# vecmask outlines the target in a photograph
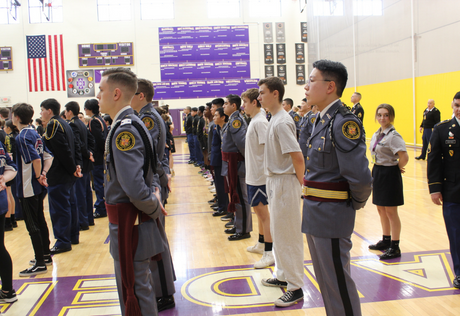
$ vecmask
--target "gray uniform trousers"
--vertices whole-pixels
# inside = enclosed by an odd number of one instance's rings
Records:
[[[159,217],[162,227],[160,228],[160,232],[163,238],[165,250],[161,254],[161,260],[157,261],[152,260],[150,263],[150,268],[154,282],[155,293],[157,298],[173,295],[176,292],[174,282],[176,279],[172,258],[170,251],[169,243],[164,229],[165,225],[165,217],[162,212]]]
[[[324,238],[318,237],[308,234],[306,234],[308,244],[317,281],[321,290],[321,294],[325,305],[326,312],[328,316],[360,316],[361,312],[360,301],[356,287],[350,273],[350,251],[352,247],[352,243],[350,237],[344,238]]]
[[[238,195],[240,199],[240,203],[235,204],[236,213],[235,211],[235,221],[236,233],[248,233],[252,231],[252,217],[251,208],[248,202],[248,197],[247,186],[245,181],[245,177],[238,176],[237,191]],[[228,178],[226,177],[227,185],[228,183]]]
[[[158,315],[156,299],[152,299],[155,297],[155,292],[152,297],[152,292],[154,292],[153,283],[152,276],[150,273],[145,273],[148,269],[150,258],[142,261],[134,261],[134,273],[135,281],[134,290],[139,303],[142,315],[149,316],[154,316]],[[121,273],[120,267],[120,263],[118,260],[114,260],[115,273],[116,277],[117,286],[118,293],[121,311],[122,315],[125,316],[125,306],[123,300]]]

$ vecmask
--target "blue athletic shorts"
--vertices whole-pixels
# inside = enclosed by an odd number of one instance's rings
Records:
[[[266,192],[266,185],[257,186],[247,185],[248,193],[248,201],[251,207],[257,206],[261,201],[263,205],[267,205],[268,203],[268,196]]]

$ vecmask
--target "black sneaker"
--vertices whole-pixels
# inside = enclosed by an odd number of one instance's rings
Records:
[[[20,272],[19,275],[20,277],[24,277],[33,276],[35,275],[47,273],[47,269],[46,266],[39,266],[35,265],[31,267]]]
[[[297,302],[303,299],[304,295],[302,290],[301,288],[294,291],[287,291],[279,298],[274,302],[275,306],[280,307],[286,307],[294,305]]]
[[[17,301],[18,299],[15,290],[13,289],[7,293],[2,290],[0,292],[0,303],[12,303]]]
[[[225,226],[226,228],[230,228],[234,226],[234,219],[232,219],[232,220],[226,223]]]
[[[390,248],[390,243],[384,242],[382,239],[375,244],[369,245],[369,249],[372,250],[386,250],[386,249]]]
[[[52,265],[53,263],[51,256],[45,256],[44,259],[45,265],[48,266]],[[33,259],[29,261],[29,265],[33,266],[36,265],[36,261],[37,260]]]
[[[460,277],[458,276],[454,278],[453,281],[453,286],[456,288],[460,289]]]
[[[278,280],[277,278],[271,278],[267,279],[262,279],[262,281],[261,281],[263,285],[271,287],[287,287],[287,282]]]
[[[380,260],[387,260],[396,258],[401,257],[401,252],[399,248],[398,249],[392,248],[388,248],[385,253],[380,256]]]

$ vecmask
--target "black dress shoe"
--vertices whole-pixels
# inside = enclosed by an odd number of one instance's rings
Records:
[[[83,231],[89,230],[89,226],[80,226],[80,230]]]
[[[100,218],[107,217],[106,213],[105,215],[103,214],[97,213],[99,212],[94,212],[94,218],[97,219],[95,218]]]
[[[192,160],[189,160],[188,163],[189,164],[193,164],[196,163]]]
[[[234,226],[234,219],[232,219],[232,220],[226,223],[225,226],[226,228],[230,228]]]
[[[64,248],[59,247],[55,246],[50,249],[50,254],[54,255],[57,254],[67,252],[72,250],[72,247]]]
[[[79,241],[71,241],[72,246],[73,245],[75,245],[79,244]]]
[[[456,288],[460,289],[460,278],[458,275],[457,277],[453,279],[453,286]]]
[[[388,248],[385,253],[380,256],[380,260],[387,260],[396,258],[401,257],[401,252],[399,248],[397,249],[392,248]]]
[[[90,223],[89,222],[89,226],[95,226],[94,222]]]
[[[227,229],[224,231],[224,232],[228,234],[236,234],[236,227],[231,228]]]
[[[385,250],[389,248],[390,248],[390,243],[387,243],[382,240],[380,240],[375,244],[369,245],[369,249],[372,250]]]
[[[219,209],[219,207],[215,206],[217,207],[211,207],[211,209],[215,210],[213,211],[218,211]],[[225,214],[224,213],[224,215],[225,215]]]
[[[214,198],[208,201],[208,203],[212,205],[213,204],[217,203],[217,198],[214,197]]]
[[[227,212],[225,211],[221,211],[215,210],[217,211],[212,214],[213,217],[217,217],[226,215]]]
[[[420,156],[414,158],[417,160],[425,160],[425,158]]]
[[[211,208],[218,207],[218,203],[217,202],[215,203],[210,206]]]
[[[231,221],[229,220],[233,219],[233,213],[229,212],[231,213],[227,213],[225,216],[221,217],[221,220],[224,221]]]
[[[246,239],[251,237],[250,234],[251,233],[235,233],[235,234],[228,237],[229,242],[230,241],[234,241],[237,240]]]
[[[173,295],[165,297],[157,298],[157,306],[158,312],[175,307],[175,303]]]

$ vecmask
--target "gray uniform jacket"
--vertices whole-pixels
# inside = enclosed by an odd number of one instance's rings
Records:
[[[296,129],[298,133],[300,130],[300,125],[301,119],[300,115],[295,112],[292,110],[287,113],[293,118],[291,119],[293,119],[296,126]]]
[[[311,111],[309,111],[301,120],[300,126],[299,143],[301,149],[304,157],[308,156],[307,155],[307,142],[309,138],[311,135],[312,129],[316,119],[316,115]]]
[[[143,125],[141,120],[135,115],[133,109],[129,108],[121,113],[118,118],[122,121],[118,129],[113,133],[114,129],[111,130],[106,141],[106,175],[104,178],[104,190],[106,203],[114,205],[121,203],[132,203],[136,208],[150,216],[153,219],[157,219],[161,212],[159,202],[153,193],[155,188],[152,186],[153,176],[153,171],[150,167],[146,177],[144,178],[143,168],[144,164],[145,148],[143,141],[137,129],[132,125],[131,121],[136,121]],[[135,261],[144,260],[163,251],[164,247],[160,232],[155,221],[150,221],[144,222],[139,225],[139,238],[138,245],[135,257]],[[113,258],[118,261],[119,259],[118,244],[118,225],[109,223],[110,235],[110,251]],[[113,156],[108,151],[110,141],[112,146]],[[147,136],[151,142],[147,129],[144,129]]]
[[[321,202],[304,199],[303,213],[302,232],[318,237],[327,238],[342,238],[351,236],[354,226],[356,211],[364,206],[371,192],[372,184],[372,179],[366,156],[366,148],[365,137],[361,121],[342,105],[340,99],[330,107],[325,116],[317,123],[307,144],[307,152],[305,180],[321,182],[335,182],[348,181],[351,201],[335,202]],[[334,145],[331,139],[331,133],[333,135]]]
[[[158,157],[158,174],[154,178],[154,183],[161,189],[162,199],[167,199],[169,193],[167,187],[168,180],[167,176],[170,172],[168,160],[164,153],[165,152],[166,136],[166,129],[164,121],[154,107],[152,103],[149,103],[141,109],[139,113],[139,117],[142,121],[148,130],[151,137],[154,143],[156,153]],[[160,165],[164,171],[164,174],[160,169]]]
[[[237,152],[241,153],[241,155],[245,156],[245,143],[247,128],[247,124],[243,117],[239,111],[235,111],[235,112],[231,114],[228,121],[226,125],[224,125],[221,132],[222,138],[222,152]],[[245,177],[245,164],[243,160],[238,163],[238,176]],[[228,168],[228,164],[226,161],[222,161],[222,176],[227,176]]]

